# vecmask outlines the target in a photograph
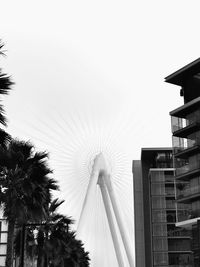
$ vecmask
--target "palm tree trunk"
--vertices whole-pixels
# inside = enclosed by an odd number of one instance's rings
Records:
[[[25,233],[26,227],[25,229],[25,224],[22,225],[21,234],[21,251],[20,255],[21,253],[20,258],[20,267],[24,267],[24,265],[25,259],[24,261],[25,255],[25,243],[26,245],[25,241],[26,243],[25,237]]]
[[[15,221],[13,220],[9,220],[8,223],[8,231],[7,246],[7,250],[6,263],[6,267],[12,267],[13,263],[13,259],[14,245],[14,235],[15,225]]]
[[[37,262],[37,267],[44,267],[44,260],[43,253],[40,251],[39,250]]]

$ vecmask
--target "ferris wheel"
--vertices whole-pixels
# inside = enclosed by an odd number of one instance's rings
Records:
[[[77,232],[77,237],[83,241],[85,250],[89,252],[89,256],[91,260],[90,267],[106,267],[110,266],[129,267],[134,267],[134,223],[133,200],[133,179],[131,169],[132,161],[131,157],[124,152],[120,140],[125,138],[127,129],[123,115],[115,121],[112,116],[106,124],[100,120],[93,119],[89,112],[86,116],[84,113],[63,110],[59,108],[49,107],[38,114],[29,106],[25,111],[29,110],[32,115],[32,119],[26,120],[22,114],[20,118],[21,124],[26,125],[26,128],[20,126],[19,120],[15,120],[13,127],[20,137],[25,140],[29,139],[36,144],[37,149],[50,151],[50,166],[53,167],[54,177],[59,181],[60,191],[55,194],[55,196],[65,200],[59,211],[73,218],[75,222],[73,227]],[[94,176],[94,170],[98,171]]]

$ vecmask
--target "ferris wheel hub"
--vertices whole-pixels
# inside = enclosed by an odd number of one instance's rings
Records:
[[[103,172],[107,173],[108,171],[107,165],[104,157],[103,153],[99,153],[95,158],[94,161],[93,170],[96,171]]]

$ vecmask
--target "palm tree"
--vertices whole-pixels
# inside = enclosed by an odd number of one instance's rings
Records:
[[[76,235],[75,232],[70,232],[66,235],[65,239],[69,241],[66,243],[64,261],[64,267],[88,267],[89,265],[89,253],[85,251],[84,246],[81,240],[76,239]],[[66,252],[69,251],[69,247],[70,249],[70,253],[67,254]],[[60,265],[56,265],[52,267],[57,267]]]
[[[28,224],[25,228],[25,237],[23,234],[23,229],[20,227],[16,227],[16,231],[14,243],[15,259],[18,260],[21,258],[22,254],[23,253],[25,257],[24,261],[25,263],[24,265],[25,267],[27,262],[28,264],[28,266],[35,266],[35,262],[37,253],[37,246],[35,238],[34,231],[36,228],[35,226]],[[22,252],[22,249],[23,245],[25,249]]]
[[[52,172],[47,165],[47,160],[48,154],[45,152],[34,152],[34,146],[29,142],[14,140],[13,140],[5,147],[0,147],[0,205],[3,211],[4,216],[8,222],[8,230],[7,251],[6,266],[11,267],[13,260],[13,254],[14,232],[16,224],[22,226],[31,221],[41,221],[47,216],[48,208],[48,204],[51,200],[51,191],[58,189],[57,182],[49,176]]]
[[[3,95],[8,94],[11,89],[11,86],[13,83],[8,75],[2,72],[1,68],[0,70],[0,95]],[[4,110],[2,105],[0,105],[0,123],[4,125],[5,127],[6,125],[6,119],[4,114]],[[4,55],[4,53],[2,49],[4,45],[1,41],[0,39],[0,55]]]
[[[45,267],[49,266],[54,267],[85,267],[89,266],[89,261],[88,252],[85,252],[82,242],[76,239],[75,232],[71,231],[70,227],[73,222],[71,218],[61,214],[57,212],[58,207],[64,202],[56,199],[49,204],[49,211],[45,221],[37,226],[33,225],[29,226],[29,236],[31,232],[31,238],[29,237],[30,243],[26,242],[27,249],[27,256],[34,261],[37,257],[37,267]],[[19,256],[20,239],[20,235],[19,233],[17,238],[16,236],[16,247],[15,251]],[[33,232],[37,227],[37,236],[35,240]]]
[[[48,266],[55,267],[85,267],[89,266],[89,261],[88,252],[85,252],[82,241],[76,239],[75,232],[71,231],[70,226],[73,222],[71,219],[61,214],[57,213],[58,207],[65,201],[60,201],[56,199],[50,204],[49,211],[49,217],[46,223],[45,228],[39,230],[38,235],[38,252],[41,252],[44,258],[43,262],[38,261],[38,267],[44,267]]]
[[[1,68],[0,71],[0,95],[3,95],[8,94],[11,89],[11,87],[13,83],[8,75],[4,73],[3,74]],[[5,132],[4,130],[0,129],[0,145],[1,145],[5,146],[10,140],[11,139],[10,135]],[[5,113],[4,110],[3,106],[0,103],[0,123],[6,126],[6,119],[4,113]],[[4,53],[2,49],[4,45],[3,44],[0,39],[0,55],[4,55]]]
[[[61,214],[56,211],[59,207],[64,201],[65,200],[60,201],[57,197],[49,204],[49,208],[48,215],[46,219],[40,227],[39,227],[37,239],[38,249],[38,257],[37,266],[40,267],[47,266],[49,262],[53,259],[54,261],[58,259],[62,261],[62,258],[60,252],[63,248],[63,235],[64,233],[69,231],[69,228],[73,221],[71,218]]]

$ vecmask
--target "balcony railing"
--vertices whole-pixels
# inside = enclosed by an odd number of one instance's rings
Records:
[[[197,194],[200,193],[200,185],[197,185],[195,186],[190,187],[188,185],[187,187],[180,191],[176,191],[178,192],[177,196],[179,200],[179,198],[187,197],[191,195]]]
[[[181,242],[174,242],[171,240],[172,241],[171,243],[169,239],[168,246],[168,250],[172,252],[173,251],[191,251],[191,250],[190,240],[189,239],[187,243],[186,240],[178,240]]]
[[[177,222],[179,222],[187,220],[192,219],[191,216],[192,218],[192,212],[189,208],[188,206],[188,210],[182,210],[184,211],[178,210],[177,213]]]
[[[184,138],[173,136],[173,141],[172,139],[173,144],[174,154],[176,154],[180,152],[184,151],[190,148],[200,145],[200,140],[199,136],[195,136],[194,135],[194,139]],[[199,135],[199,131],[198,134]]]
[[[174,132],[179,130],[191,124],[192,123],[194,122],[191,122],[188,120],[184,118],[180,118],[172,116],[171,119],[171,123],[172,133],[174,133]]]
[[[168,265],[171,267],[193,267],[194,266],[192,262],[191,264],[184,264],[172,265]]]
[[[190,115],[186,117],[188,118],[181,118],[173,116],[171,118],[171,126],[173,134],[174,132],[184,128],[194,123],[196,123],[200,122],[200,111],[198,110],[194,111],[195,112],[188,114]]]
[[[189,163],[180,167],[177,167],[176,170],[176,174],[177,176],[191,171],[195,170],[200,168],[200,161],[193,161],[193,162],[189,164]]]
[[[178,229],[173,229],[175,230],[169,230],[167,233],[169,237],[184,237],[182,236],[186,237],[184,236],[190,237],[191,235],[191,231],[183,229],[184,230],[180,229],[182,230]]]
[[[188,204],[180,203],[177,204],[177,209],[180,210],[187,210],[188,208]]]
[[[183,214],[179,213],[177,214],[177,218],[178,220],[176,221],[180,222],[186,220],[188,220],[200,217],[200,210],[188,210],[188,213]]]

